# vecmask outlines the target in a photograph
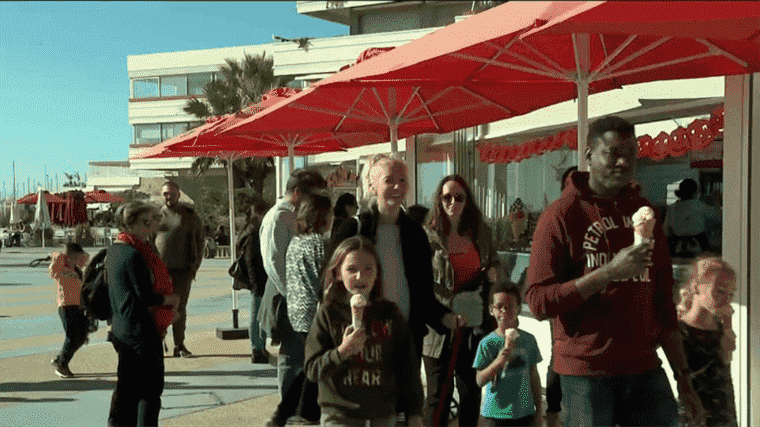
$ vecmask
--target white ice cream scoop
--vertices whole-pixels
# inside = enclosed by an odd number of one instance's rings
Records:
[[[655,222],[655,213],[653,209],[647,206],[643,206],[637,210],[637,211],[631,218],[633,223],[634,231],[634,244],[637,245],[646,241],[651,241]]]
[[[507,328],[504,332],[505,339],[505,343],[504,348],[506,349],[511,348],[520,335],[516,328]],[[504,366],[503,373],[502,371],[502,376],[506,374],[507,366]]]
[[[365,296],[361,294],[356,294],[351,297],[350,302],[352,314],[352,325],[355,330],[362,327],[363,311],[367,304],[367,300]]]

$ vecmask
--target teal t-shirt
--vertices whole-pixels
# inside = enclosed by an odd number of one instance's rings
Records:
[[[481,416],[498,419],[518,419],[534,414],[535,410],[530,383],[530,367],[542,361],[542,360],[535,336],[519,328],[519,336],[515,344],[512,361],[508,365],[506,370],[498,375],[495,382],[491,380],[484,388],[481,407]],[[503,349],[505,340],[494,332],[492,332],[480,341],[473,366],[477,370],[485,369],[497,356],[499,352]]]

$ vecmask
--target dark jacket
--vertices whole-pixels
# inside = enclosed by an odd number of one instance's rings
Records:
[[[160,256],[169,270],[182,270],[191,271],[194,277],[202,262],[204,247],[204,234],[199,217],[193,209],[183,204],[179,204],[176,208],[169,208],[165,205],[160,209],[161,219],[155,241]]]
[[[112,313],[112,333],[119,342],[138,351],[144,346],[151,346],[161,342],[153,317],[150,312],[149,307],[163,304],[164,296],[153,292],[151,273],[147,263],[138,250],[129,245],[117,243],[108,247],[105,265],[108,284],[108,290]]]
[[[323,413],[337,412],[351,418],[362,419],[384,418],[395,414],[397,400],[405,403],[408,410],[407,416],[421,415],[423,398],[418,362],[409,328],[395,304],[384,300],[378,300],[366,307],[364,319],[366,325],[367,339],[362,353],[343,360],[337,349],[342,342],[344,330],[352,324],[351,309],[345,302],[336,302],[320,308],[312,324],[306,341],[304,369],[309,380],[319,383],[319,394],[318,401]]]
[[[428,333],[427,325],[442,333],[448,330],[442,323],[443,315],[452,312],[436,299],[433,290],[433,276],[431,260],[432,253],[426,233],[420,225],[409,218],[402,210],[397,220],[400,231],[404,269],[409,286],[410,304],[410,315],[408,321],[412,333],[418,354],[421,354],[423,337]],[[332,236],[325,252],[325,259],[328,263],[333,252],[342,241],[359,233],[375,243],[376,239],[379,213],[376,205],[372,205],[372,212],[366,212],[360,215],[361,229],[359,231],[359,222],[354,218],[348,219],[342,223],[336,234]]]
[[[663,334],[674,332],[678,327],[674,300],[672,264],[659,217],[654,228],[655,247],[652,257],[653,264],[639,277],[612,282],[602,291],[584,300],[575,286],[575,280],[608,263],[620,250],[633,244],[632,216],[641,206],[651,206],[636,183],[630,183],[616,199],[607,199],[596,196],[589,188],[587,171],[572,174],[560,199],[551,204],[540,217],[535,231],[526,284],[526,299],[534,315],[539,319],[554,318],[554,371],[564,375],[606,376],[636,374],[655,369],[662,364],[656,352]]]
[[[263,259],[261,255],[259,231],[260,226],[249,225],[239,237],[236,243],[236,254],[240,257],[244,264],[248,277],[250,287],[248,289],[260,297],[263,295],[266,283],[268,277],[263,264]]]

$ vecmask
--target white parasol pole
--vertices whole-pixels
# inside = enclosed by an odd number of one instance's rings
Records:
[[[578,171],[588,171],[588,160],[585,155],[587,148],[588,124],[588,81],[585,80],[578,84],[578,114],[577,135],[578,141],[577,145],[578,161]]]
[[[228,191],[229,212],[230,256],[230,265],[236,261],[235,214],[234,199],[233,176],[233,162],[235,158],[234,154],[230,154],[228,157],[227,171]],[[238,308],[237,293],[233,285],[232,290],[232,312],[233,328],[238,328]],[[234,286],[234,278],[232,278],[232,283]]]
[[[393,119],[389,125],[390,135],[391,153],[395,156],[398,152],[398,123]]]
[[[289,163],[289,175],[290,173],[291,175],[294,170],[294,147],[296,143],[296,138],[294,137],[287,142],[288,157]]]
[[[578,116],[577,133],[578,171],[588,171],[588,163],[585,155],[587,147],[588,123],[588,95],[589,83],[588,79],[590,59],[590,36],[588,33],[572,34],[573,43],[575,48],[575,55],[577,76],[576,81],[578,93]]]

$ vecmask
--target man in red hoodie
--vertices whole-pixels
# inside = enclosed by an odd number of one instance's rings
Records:
[[[696,421],[703,420],[704,411],[692,386],[678,328],[673,293],[673,273],[666,240],[659,222],[654,228],[653,243],[635,244],[631,217],[641,206],[652,206],[641,194],[640,186],[630,180],[635,169],[637,148],[633,125],[618,117],[605,117],[590,125],[586,155],[590,171],[572,173],[561,197],[547,208],[538,221],[527,276],[526,300],[537,319],[554,318],[554,370],[561,375],[562,397],[567,411],[566,424],[574,426],[625,425],[677,425],[678,408],[656,350],[661,345],[675,374],[681,404],[687,416]]]

